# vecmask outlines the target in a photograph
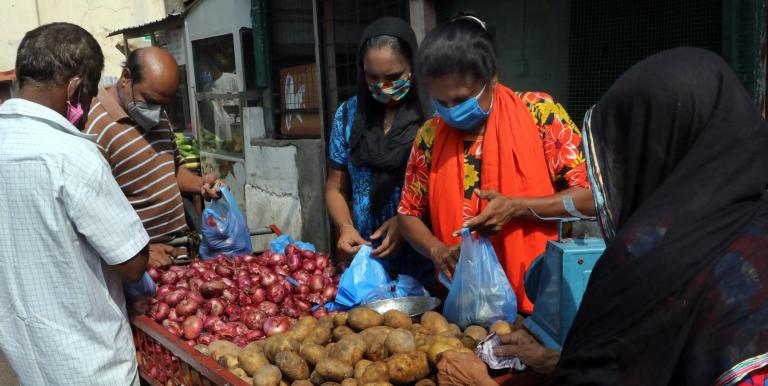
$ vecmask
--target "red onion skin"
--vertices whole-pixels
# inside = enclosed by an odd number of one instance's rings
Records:
[[[281,265],[285,265],[286,261],[286,256],[280,253],[274,253],[269,256],[267,265],[271,267],[273,267]]]
[[[312,316],[316,318],[319,318],[323,316],[327,315],[327,311],[323,308],[325,307],[320,307],[312,313]]]
[[[199,336],[202,331],[203,327],[203,322],[197,315],[193,315],[186,318],[182,325],[183,334],[186,339],[190,340],[195,339]]]
[[[166,271],[168,272],[164,272],[161,276],[160,282],[163,284],[174,284],[178,281],[179,277],[178,273],[174,271]]]
[[[184,299],[186,294],[186,290],[182,289],[177,289],[173,291],[168,293],[164,296],[162,300],[170,306],[174,307],[178,304]]]
[[[191,291],[187,291],[186,297],[199,303],[201,303],[205,300],[204,299],[198,292]]]
[[[176,313],[179,317],[185,317],[189,316],[193,314],[197,311],[199,304],[198,302],[192,299],[187,298],[183,300],[175,307]]]
[[[211,332],[215,331],[214,328],[215,324],[222,321],[221,320],[218,316],[209,316],[204,322],[204,329],[207,331]]]
[[[162,272],[156,268],[154,267],[149,267],[147,271],[147,272],[154,282],[159,282],[162,276]]]
[[[197,341],[199,344],[208,345],[214,341],[212,340],[214,340],[212,335],[206,334],[207,335],[202,335],[199,337],[198,337]]]
[[[320,270],[324,269],[330,265],[330,261],[327,255],[320,255],[316,256],[315,260],[317,265]]]
[[[291,254],[287,254],[287,267],[290,272],[294,272],[301,268],[302,264],[302,262],[301,257],[297,254],[293,253],[289,253]]]
[[[304,284],[308,283],[311,276],[311,274],[306,271],[302,270],[300,270],[293,273],[292,276],[299,284]]]
[[[169,314],[171,309],[168,304],[162,302],[158,302],[151,307],[149,311],[149,316],[154,320],[159,323],[163,321],[167,318]]]
[[[201,291],[200,290],[200,286],[204,283],[204,280],[200,277],[194,277],[189,279],[189,288],[194,291],[197,292]]]
[[[254,330],[262,330],[264,322],[267,318],[267,315],[260,311],[255,309],[249,309],[244,311],[241,315],[241,320],[249,329]]]
[[[302,270],[309,272],[313,272],[317,269],[317,265],[315,261],[313,260],[304,260],[302,264]]]
[[[323,289],[322,294],[326,301],[331,301],[335,299],[337,291],[337,288],[334,286],[328,286]]]
[[[255,331],[251,331],[245,335],[245,338],[249,341],[247,342],[251,342],[263,339],[266,335],[262,332],[264,331],[257,330],[253,330]]]
[[[287,292],[285,288],[280,284],[276,284],[267,288],[267,299],[277,304],[281,303],[285,300],[287,296]]]
[[[307,285],[303,284],[297,285],[299,286],[294,287],[292,292],[296,294],[308,294],[312,291],[310,289]]]
[[[217,274],[223,277],[228,277],[226,278],[232,277],[233,273],[232,269],[226,266],[222,265],[219,265],[214,269]]]
[[[226,307],[221,300],[217,299],[211,299],[206,302],[205,307],[206,311],[212,316],[219,316],[223,315]]]
[[[155,297],[158,299],[162,299],[168,293],[173,291],[176,289],[174,285],[167,284],[165,285],[160,285],[157,290],[156,293]]]
[[[289,244],[289,245],[285,247],[285,255],[290,255],[297,251],[298,248],[293,244]]]
[[[266,299],[266,293],[267,295],[266,289],[262,288],[258,288],[253,291],[252,298],[252,302],[257,305],[265,301]]]
[[[269,273],[264,273],[261,275],[260,282],[261,286],[266,288],[274,284],[277,280],[277,278],[275,274],[271,272],[267,272]]]
[[[325,286],[325,282],[323,276],[319,275],[314,275],[310,278],[309,283],[309,285],[310,289],[314,292],[322,291]]]
[[[238,321],[240,320],[241,313],[241,309],[237,305],[231,304],[226,308],[225,313],[231,322]]]
[[[267,337],[273,336],[280,333],[286,332],[290,327],[290,323],[287,318],[281,317],[270,317],[265,321],[264,326],[264,332]]]
[[[255,261],[255,256],[251,254],[247,254],[243,256],[243,262],[249,264]]]
[[[271,317],[275,316],[279,313],[279,309],[277,305],[274,303],[270,301],[265,301],[257,305],[257,309],[262,312]]]
[[[305,301],[301,300],[294,299],[294,304],[295,306],[300,312],[307,313],[311,311],[311,304]]]
[[[301,254],[302,259],[306,260],[309,259],[315,259],[315,253],[309,250],[301,250],[300,254]]]

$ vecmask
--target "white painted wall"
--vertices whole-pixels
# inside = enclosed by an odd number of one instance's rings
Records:
[[[68,22],[79,25],[94,35],[101,47],[105,57],[105,66],[103,77],[119,77],[124,56],[114,45],[122,38],[118,36],[109,38],[105,36],[115,30],[160,19],[165,16],[164,0],[1,0],[0,5],[0,64],[0,70],[12,69],[15,65],[15,61],[18,45],[26,32],[41,25],[53,22]]]

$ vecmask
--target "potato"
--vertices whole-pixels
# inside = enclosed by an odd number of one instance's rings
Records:
[[[391,383],[387,382],[374,382],[370,383],[364,384],[364,386],[393,386]]]
[[[428,379],[423,379],[417,382],[416,382],[414,386],[437,386],[437,382],[436,384],[433,380],[426,378]]]
[[[364,373],[367,367],[373,363],[373,362],[369,360],[363,359],[358,362],[354,367],[354,376],[358,381],[361,380]]]
[[[282,379],[282,375],[278,367],[271,365],[265,365],[256,371],[253,376],[253,386],[279,386]]]
[[[384,344],[392,329],[391,327],[383,326],[377,326],[365,330],[359,333],[359,335],[365,343],[366,347],[365,357],[372,361],[380,361],[385,359],[390,355]]]
[[[361,360],[366,352],[366,344],[360,336],[356,335],[350,335],[345,337],[334,345],[328,352],[328,357],[331,358],[343,361],[353,366],[360,360]]]
[[[385,362],[387,365],[391,384],[406,384],[414,382],[428,376],[430,372],[430,369],[426,353],[418,351],[413,352],[397,354],[389,358]]]
[[[278,386],[289,386],[287,382],[285,380],[281,380],[280,385]]]
[[[355,332],[350,328],[346,326],[338,326],[340,327],[336,327],[333,331],[333,337],[335,341],[339,341],[340,340],[344,337],[351,334],[355,334]]]
[[[427,353],[430,347],[435,343],[436,339],[436,335],[426,335],[416,334],[415,339],[417,350]]]
[[[495,333],[498,335],[508,334],[512,333],[512,326],[506,321],[501,320],[492,324],[491,329],[490,327],[490,332]]]
[[[319,376],[327,380],[339,382],[352,376],[354,372],[351,364],[344,361],[332,358],[326,358],[318,362],[315,370]]]
[[[270,364],[265,355],[261,351],[261,347],[249,344],[239,353],[238,358],[239,363],[249,376],[252,376],[257,369],[265,365]]]
[[[221,366],[231,370],[232,369],[237,368],[239,364],[238,360],[238,356],[234,354],[223,354],[217,361]]]
[[[316,369],[311,373],[310,378],[310,382],[314,385],[319,386],[326,382],[326,380],[321,376],[318,374]]]
[[[341,385],[337,382],[325,382],[320,386],[339,386]]]
[[[237,367],[232,369],[231,368],[231,372],[237,376],[241,378],[248,377],[248,376],[244,370],[241,368]]]
[[[285,351],[298,352],[300,347],[299,343],[285,334],[278,334],[267,339],[268,341],[264,348],[265,355],[270,361],[270,362],[274,363],[277,353]]]
[[[411,332],[405,329],[399,328],[389,333],[384,344],[386,349],[390,354],[394,354],[411,352],[416,350],[416,345],[415,340]]]
[[[455,348],[460,348],[464,347],[463,343],[458,339],[454,337],[441,336],[439,335],[434,337],[434,341],[436,342],[440,342],[445,343]]]
[[[308,380],[296,380],[298,381],[293,381],[291,384],[291,386],[313,386],[313,383]]]
[[[443,342],[437,342],[429,348],[428,355],[429,362],[433,365],[436,365],[439,359],[440,354],[446,351],[453,350],[457,348]]]
[[[304,340],[304,342],[308,342],[313,343],[320,345],[324,345],[328,343],[332,336],[332,330],[321,326],[317,326],[308,334]]]
[[[211,343],[208,347],[211,353],[212,358],[217,361],[222,356],[226,354],[232,354],[236,356],[240,353],[240,349],[238,346],[231,342],[223,340],[218,340]]]
[[[347,378],[341,382],[341,386],[358,386],[358,381],[353,378]]]
[[[448,332],[449,332],[451,336],[458,337],[462,334],[461,329],[457,324],[454,324],[452,323],[448,325]]]
[[[194,347],[197,351],[206,356],[210,356],[211,354],[211,352],[207,345],[201,344],[199,344]]]
[[[461,339],[462,344],[467,348],[471,350],[473,350],[477,348],[478,341],[469,336],[463,336]]]
[[[305,342],[300,347],[299,352],[301,356],[309,365],[314,366],[322,359],[327,356],[326,350],[321,346],[313,343]]]
[[[327,328],[331,330],[335,327],[334,316],[328,315],[326,315],[321,317],[318,321],[318,325]]]
[[[277,354],[275,358],[275,364],[280,370],[284,377],[290,380],[301,380],[308,379],[310,375],[309,367],[302,357],[294,352],[284,351]]]
[[[449,325],[446,319],[440,314],[433,311],[429,311],[424,313],[421,317],[420,321],[423,326],[428,329],[431,333],[435,334],[439,334],[449,330]]]
[[[305,316],[300,319],[286,334],[286,335],[295,340],[300,342],[304,340],[317,326],[319,324],[318,320],[311,316]]]
[[[425,334],[431,334],[431,331],[430,331],[420,323],[413,323],[409,329],[411,332],[415,334],[421,332]]]
[[[488,336],[488,331],[484,328],[480,326],[474,325],[470,325],[465,329],[464,334],[472,338],[476,341],[480,341],[484,339]]]
[[[334,315],[334,323],[336,327],[341,326],[345,326],[347,325],[348,317],[349,313],[342,311]]]
[[[383,316],[385,325],[394,328],[402,328],[407,329],[412,326],[412,322],[411,317],[399,311],[395,310],[390,310],[385,312]]]
[[[382,362],[374,362],[366,368],[361,380],[360,379],[361,383],[366,384],[376,382],[389,382],[388,367],[386,363]]]
[[[349,326],[354,330],[358,332],[372,327],[383,325],[383,316],[377,312],[365,307],[359,307],[349,311],[348,322]]]

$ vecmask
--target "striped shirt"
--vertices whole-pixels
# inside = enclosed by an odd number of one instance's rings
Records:
[[[85,126],[85,133],[94,135],[99,148],[111,167],[113,175],[124,193],[139,216],[152,242],[164,242],[187,232],[187,228],[180,190],[176,178],[176,170],[184,161],[177,148],[170,124],[166,117],[153,129],[146,131],[127,114],[120,103],[114,85],[99,91],[88,114],[88,121]]]

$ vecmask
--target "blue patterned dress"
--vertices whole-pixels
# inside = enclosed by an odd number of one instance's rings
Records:
[[[330,137],[329,154],[331,165],[335,169],[347,171],[351,180],[352,196],[352,219],[356,229],[364,239],[369,240],[372,233],[391,217],[396,215],[402,189],[396,188],[387,206],[382,208],[380,216],[375,216],[370,206],[370,193],[372,178],[372,172],[369,167],[355,165],[350,159],[349,139],[357,109],[357,97],[352,97],[341,105],[336,112]],[[435,283],[434,278],[435,274],[433,262],[418,253],[405,243],[398,253],[385,259],[380,260],[388,271],[392,274],[405,274],[413,277],[418,280],[428,288]]]

